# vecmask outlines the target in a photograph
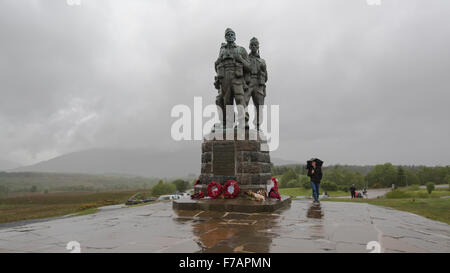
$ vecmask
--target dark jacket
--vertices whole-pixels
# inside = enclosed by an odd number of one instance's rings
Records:
[[[353,186],[350,187],[350,192],[355,192],[356,190],[357,189]]]
[[[322,178],[322,172],[321,167],[317,167],[314,169],[314,173],[312,173],[313,168],[309,168],[308,170],[308,174],[307,175],[312,179],[310,180],[317,183],[321,183],[320,182]]]

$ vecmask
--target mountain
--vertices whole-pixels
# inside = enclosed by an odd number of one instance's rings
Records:
[[[183,177],[195,175],[200,173],[201,163],[201,148],[197,145],[186,145],[182,148],[176,150],[157,152],[150,149],[93,149],[69,153],[54,158],[47,161],[43,161],[33,165],[16,168],[8,171],[17,172],[43,172],[66,173],[103,174],[130,175],[149,177]],[[272,161],[274,165],[296,164],[296,162],[287,160],[280,159],[275,157]]]
[[[21,165],[20,164],[6,160],[4,160],[0,159],[0,171],[4,171],[12,169],[17,168]]]
[[[56,157],[47,161],[43,161],[33,165],[13,169],[12,172],[44,172],[67,173],[104,174],[133,175],[147,177],[183,177],[200,172],[201,164],[200,147],[189,147],[182,150],[172,151],[158,152],[148,149],[93,149],[70,153]]]
[[[305,164],[303,163],[298,162],[291,160],[287,160],[275,157],[271,157],[271,162],[276,166],[288,165]]]

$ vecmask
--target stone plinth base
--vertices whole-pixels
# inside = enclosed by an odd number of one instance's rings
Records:
[[[270,160],[269,149],[266,138],[261,132],[253,130],[247,130],[240,136],[240,132],[234,129],[228,129],[224,130],[217,130],[205,136],[202,144],[201,171],[199,178],[200,182],[195,187],[196,192],[203,191],[206,195],[206,190],[208,185],[212,180],[223,184],[230,179],[236,180],[241,188],[241,191],[252,190],[254,191],[263,190],[269,191],[268,186],[271,182],[272,175],[271,170],[272,165]]]
[[[269,198],[262,202],[257,201],[249,200],[243,197],[234,199],[201,199],[197,200],[185,199],[173,200],[173,209],[180,210],[196,210],[219,211],[246,212],[246,213],[267,212],[272,212],[279,209],[289,205],[291,202],[291,197],[287,196],[282,196],[280,200]]]

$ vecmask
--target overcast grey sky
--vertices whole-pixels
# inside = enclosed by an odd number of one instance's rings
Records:
[[[268,64],[269,75],[266,103],[280,105],[280,147],[272,155],[280,158],[301,161],[316,155],[328,163],[367,164],[390,162],[397,164],[450,164],[450,6],[449,0],[381,0],[381,6],[368,6],[365,0],[251,1],[81,0],[81,6],[70,6],[63,0],[1,0],[0,6],[0,158],[25,164],[30,164],[69,152],[98,147],[172,149],[177,149],[183,145],[196,145],[200,148],[200,142],[174,143],[169,133],[173,120],[169,112],[175,104],[193,105],[193,96],[202,96],[204,103],[214,103],[216,92],[212,85],[214,74],[213,66],[227,26],[233,28],[237,35],[237,43],[248,48],[248,40],[255,35],[260,40],[261,54]]]

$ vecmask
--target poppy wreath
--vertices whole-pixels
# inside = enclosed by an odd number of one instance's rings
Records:
[[[223,187],[223,191],[224,197],[230,199],[234,198],[239,195],[240,191],[240,188],[236,180],[227,180]]]
[[[207,186],[207,195],[210,197],[215,199],[216,198],[222,193],[222,187],[220,183],[213,181]]]

